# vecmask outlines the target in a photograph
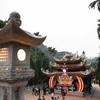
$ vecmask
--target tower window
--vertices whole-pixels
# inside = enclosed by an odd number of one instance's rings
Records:
[[[0,62],[3,62],[8,61],[8,54],[9,48],[0,48]]]
[[[17,53],[17,58],[18,56],[19,61],[24,61],[26,57],[26,53],[23,49],[19,49]]]

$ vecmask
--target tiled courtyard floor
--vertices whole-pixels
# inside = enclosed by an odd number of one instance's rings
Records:
[[[67,95],[65,100],[100,100],[100,88],[98,84],[93,85],[94,88],[96,88],[92,95],[92,97],[83,97],[79,96],[81,97],[77,96],[69,96]],[[25,99],[26,100],[38,100],[38,96],[32,95],[32,93],[28,93],[24,95]],[[51,95],[46,95],[45,98],[47,100],[51,100]],[[55,95],[60,97],[60,100],[62,100],[62,98],[60,94],[57,94]],[[42,96],[42,91],[41,94]]]

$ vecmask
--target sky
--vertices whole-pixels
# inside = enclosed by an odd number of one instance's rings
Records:
[[[56,49],[58,51],[66,51],[74,53],[78,51],[78,53],[80,56],[82,52],[85,51],[87,57],[91,58],[99,56],[100,50],[99,45],[100,47],[100,40],[98,39],[97,32],[97,24],[98,24],[97,20],[100,19],[100,12],[97,11],[97,9],[93,10],[94,9],[89,9],[88,6],[93,0],[1,0],[0,3],[0,19],[5,20],[7,20],[8,19],[11,12],[15,11],[19,13],[20,14],[22,23],[21,28],[32,33],[36,32],[40,32],[40,35],[45,36],[47,36],[46,40],[42,43],[48,47],[52,47]]]

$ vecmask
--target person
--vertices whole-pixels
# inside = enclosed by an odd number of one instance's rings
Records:
[[[51,100],[54,100],[54,93],[52,91],[51,96]]]
[[[54,100],[54,97],[51,97],[51,100]]]
[[[38,100],[41,100],[40,94]]]
[[[40,95],[40,88],[38,88],[38,95]]]
[[[32,96],[34,92],[34,86],[32,90]]]
[[[38,95],[38,88],[36,86],[35,91],[35,96]]]
[[[54,88],[50,88],[50,92],[53,93],[54,93]]]
[[[46,93],[48,96],[49,92],[49,88],[46,88]]]
[[[54,99],[55,100],[57,100],[56,96]]]
[[[93,81],[94,85],[96,83],[96,79],[94,77]]]
[[[65,100],[66,95],[67,93],[66,89],[62,88],[61,92],[62,96],[62,99]]]
[[[60,100],[59,97],[60,96],[57,96],[57,100]]]
[[[43,85],[43,95],[46,95],[46,92],[45,85]]]
[[[45,100],[45,99],[44,95],[43,95],[41,100]]]

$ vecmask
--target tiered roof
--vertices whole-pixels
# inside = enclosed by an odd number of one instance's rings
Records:
[[[69,54],[64,55],[64,57],[60,59],[56,58],[54,58],[54,59],[56,63],[52,64],[54,63],[50,63],[51,68],[57,70],[53,72],[49,72],[42,69],[43,74],[46,74],[44,75],[51,77],[49,76],[56,75],[54,76],[62,75],[63,74],[62,69],[66,69],[66,73],[70,76],[72,76],[75,80],[77,75],[83,78],[84,77],[85,77],[92,74],[91,67],[91,63],[87,63],[87,60],[85,56],[85,53],[82,53],[82,54],[80,57],[77,53],[73,54],[71,53]]]

